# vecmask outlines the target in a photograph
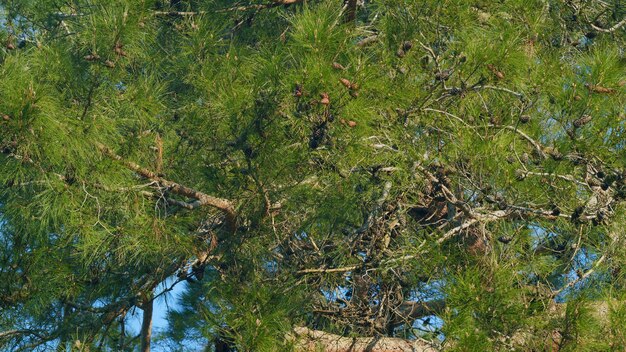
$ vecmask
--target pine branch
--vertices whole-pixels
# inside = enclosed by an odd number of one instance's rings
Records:
[[[142,177],[156,182],[168,188],[168,190],[176,194],[190,198],[195,199],[195,201],[187,203],[181,202],[174,202],[189,209],[193,209],[204,206],[212,206],[222,211],[225,215],[230,232],[234,233],[236,229],[236,213],[233,205],[229,200],[212,196],[197,190],[163,178],[157,174],[132,162],[124,160],[123,158],[115,153],[109,148],[102,144],[96,145],[100,151],[110,158],[120,162],[127,168],[137,173]]]
[[[414,163],[414,167],[420,171],[432,182],[439,185],[445,198],[451,203],[461,208],[464,213],[470,217],[473,217],[473,212],[466,203],[458,200],[454,193],[449,190],[440,180],[429,171],[418,163]]]
[[[386,182],[381,196],[377,201],[375,206],[365,219],[361,227],[357,229],[355,233],[358,234],[365,233],[370,227],[373,220],[378,214],[389,194],[392,184],[391,182]]]
[[[155,11],[154,10],[153,15],[158,16],[164,16],[179,17],[194,16],[203,15],[209,13],[206,11]]]
[[[521,93],[512,90],[507,88],[494,86],[488,85],[479,85],[472,88],[475,90],[477,90],[481,88],[505,92],[513,95],[520,99],[525,99],[525,96]]]
[[[605,261],[607,257],[607,253],[606,252],[593,264],[592,268],[591,268],[580,275],[574,280],[569,281],[566,285],[557,290],[552,292],[552,297],[556,296],[565,290],[572,287],[578,283],[586,279],[595,272],[596,269]],[[617,236],[613,235],[611,243],[609,246],[609,248],[616,242]]]
[[[329,273],[344,272],[351,271],[361,266],[362,265],[352,265],[348,266],[335,268],[317,268],[305,269],[297,271],[298,274],[322,273]]]
[[[237,6],[221,9],[213,12],[221,13],[228,12],[241,12],[245,11],[266,9],[281,6],[294,4],[302,2],[304,0],[276,0],[270,3],[260,4],[247,5],[241,6]],[[182,17],[187,17],[203,15],[213,13],[208,11],[154,11],[152,15],[159,16]]]
[[[32,335],[40,339],[45,340],[46,338],[45,336],[41,334],[43,332],[39,330],[23,329],[19,329],[21,330],[11,330],[0,332],[0,340],[3,339],[13,336],[18,335]]]
[[[439,315],[446,309],[447,305],[445,299],[435,299],[437,300],[419,301],[404,301],[397,309],[395,320],[395,324],[400,324],[413,321],[416,319],[431,315]]]
[[[588,185],[587,184],[583,182],[578,180],[572,176],[570,175],[564,175],[548,173],[535,172],[522,170],[519,170],[519,173],[525,177],[529,176],[550,177],[554,177],[574,183],[578,185],[588,187]]]
[[[546,153],[544,153],[544,149],[541,144],[516,127],[507,125],[502,126],[491,124],[484,126],[477,126],[477,128],[501,128],[509,130],[514,132],[518,134],[533,145],[537,152],[542,158],[546,159],[547,157]]]
[[[613,26],[609,28],[602,28],[597,26],[592,23],[591,24],[592,28],[593,28],[598,31],[606,33],[612,33],[616,31],[626,24],[626,17],[619,22]]]

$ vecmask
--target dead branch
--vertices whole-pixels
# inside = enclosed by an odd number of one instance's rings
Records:
[[[335,268],[317,268],[305,269],[297,271],[298,274],[322,273],[329,273],[344,272],[351,271],[357,268],[362,265],[352,265],[348,266]]]
[[[590,23],[591,27],[596,30],[600,32],[608,33],[612,33],[616,31],[626,24],[626,17],[619,22],[613,26],[609,28],[602,28],[592,23]]]

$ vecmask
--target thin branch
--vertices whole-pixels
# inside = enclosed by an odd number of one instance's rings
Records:
[[[298,274],[322,273],[327,273],[346,272],[351,271],[356,269],[362,265],[352,265],[350,266],[341,267],[335,268],[319,268],[305,269],[297,271]]]
[[[606,259],[607,253],[604,253],[594,264],[594,266],[587,271],[585,272],[576,279],[568,282],[568,283],[559,289],[555,291],[551,292],[553,297],[559,294],[565,290],[584,280],[594,273],[596,268]]]
[[[556,174],[544,173],[527,171],[519,170],[526,176],[530,176],[551,177],[555,177],[587,187],[589,186],[585,183],[574,178],[573,176],[569,175],[564,175]]]
[[[538,209],[534,209],[532,208],[515,205],[507,205],[508,208],[518,211],[544,216],[545,218],[553,220],[559,217],[570,219],[571,215],[566,214],[562,214],[556,215],[551,211],[549,211]]]
[[[480,222],[484,223],[500,219],[505,217],[509,214],[507,212],[502,210],[498,210],[491,213],[483,214],[474,214],[474,218],[470,219],[466,221],[460,225],[452,229],[447,232],[440,238],[436,242],[440,244],[457,234],[463,230],[468,228],[475,224]]]
[[[613,26],[607,29],[599,27],[592,23],[590,23],[591,27],[596,30],[600,32],[608,33],[612,33],[619,29],[623,26],[626,25],[626,17],[619,22]]]
[[[207,11],[155,11],[154,10],[153,15],[158,16],[166,16],[177,17],[194,16],[203,15],[207,13]]]
[[[525,133],[517,128],[513,126],[505,125],[501,125],[488,124],[483,126],[474,126],[477,128],[500,128],[509,130],[514,132],[518,134],[532,144],[540,156],[546,160],[547,156],[544,152],[542,147],[540,143],[536,141]]]
[[[358,42],[357,43],[356,45],[359,47],[365,47],[379,40],[379,35],[377,34],[374,35],[370,36],[364,38]]]
[[[389,181],[385,183],[383,191],[381,197],[377,201],[376,205],[372,211],[368,215],[360,228],[355,231],[355,234],[359,234],[364,233],[370,228],[372,220],[377,216],[382,206],[389,194],[390,188],[391,190],[392,183]]]
[[[480,85],[472,88],[475,90],[477,90],[481,88],[488,89],[505,92],[513,95],[520,99],[524,99],[525,98],[523,94],[509,89],[507,88],[494,86],[488,85]]]
[[[423,111],[436,112],[453,118],[460,122],[466,126],[470,128],[472,128],[472,126],[471,126],[464,121],[459,117],[446,111],[430,108],[424,108]]]
[[[454,228],[445,233],[442,237],[437,240],[437,243],[441,244],[442,243],[455,235],[465,229],[470,227],[475,224],[478,223],[478,219],[471,219]]]
[[[408,320],[414,320],[425,316],[432,315],[437,315],[443,312],[447,306],[445,299],[435,299],[437,300],[421,301],[404,301],[398,308],[398,313],[400,320],[396,323],[402,323]]]
[[[0,339],[1,339],[16,335],[32,335],[40,339],[44,340],[46,339],[42,334],[41,336],[40,331],[37,330],[24,329],[20,330],[11,330],[0,332]]]
[[[132,162],[124,160],[122,157],[114,153],[111,149],[104,145],[98,143],[97,148],[108,157],[121,163],[130,170],[138,174],[142,177],[156,182],[168,188],[169,191],[176,194],[194,199],[196,201],[188,203],[180,203],[181,207],[185,204],[187,208],[192,209],[206,205],[214,207],[222,211],[226,216],[226,221],[230,228],[231,232],[234,232],[236,228],[236,213],[233,205],[229,200],[212,196],[197,190],[163,178],[155,173]]]
[[[99,85],[97,78],[94,78],[94,79],[91,83],[88,93],[87,98],[87,100],[83,109],[83,111],[79,119],[84,120],[89,111],[89,110],[92,105],[94,92]]]

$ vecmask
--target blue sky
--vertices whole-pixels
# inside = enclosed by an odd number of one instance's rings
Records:
[[[184,291],[186,286],[186,282],[181,282],[175,286],[173,290],[157,298],[154,304],[153,321],[153,335],[160,330],[164,330],[169,326],[166,318],[168,310],[172,309],[176,309],[178,300],[180,296]],[[142,309],[135,309],[130,311],[128,322],[128,329],[134,334],[138,334],[140,330],[142,318]],[[157,287],[155,293],[157,294],[166,287],[170,287],[176,278],[175,276],[169,278]]]

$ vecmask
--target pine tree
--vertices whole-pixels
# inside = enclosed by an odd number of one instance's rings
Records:
[[[621,0],[508,0],[504,1],[302,0],[135,0],[1,0],[0,13],[0,349],[11,351],[47,350],[71,351],[191,350],[190,338],[210,351],[242,351],[623,350],[626,346],[625,276],[626,154],[624,147],[626,112],[626,4]],[[179,284],[186,291],[169,315],[169,331],[156,335],[151,330],[155,302]],[[129,312],[144,311],[139,336],[128,329]]]

